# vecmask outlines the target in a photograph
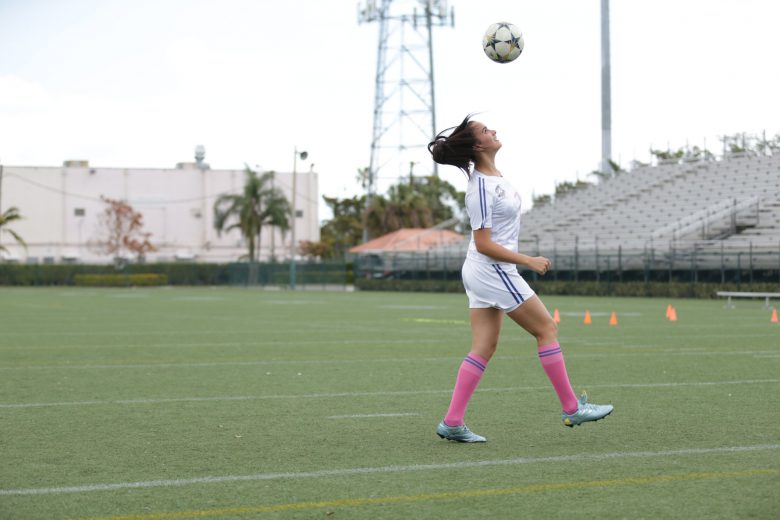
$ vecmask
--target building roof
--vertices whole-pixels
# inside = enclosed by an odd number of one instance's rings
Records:
[[[349,253],[390,252],[415,252],[426,251],[462,241],[465,237],[453,231],[428,228],[403,228],[350,249]]]

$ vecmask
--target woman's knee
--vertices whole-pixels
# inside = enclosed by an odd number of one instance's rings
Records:
[[[539,342],[552,342],[557,339],[558,329],[557,325],[551,317],[550,319],[546,320],[539,324],[537,329],[534,331],[534,335]]]
[[[479,343],[473,343],[471,351],[475,353],[488,360],[492,357],[495,352],[497,348],[497,342],[481,342]]]

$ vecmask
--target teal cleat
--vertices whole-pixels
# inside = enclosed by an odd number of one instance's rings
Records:
[[[614,408],[612,405],[599,405],[587,403],[587,395],[583,393],[578,402],[578,409],[575,413],[571,414],[562,413],[562,419],[565,426],[572,427],[591,421],[597,421],[604,418],[612,412]]]
[[[453,441],[467,443],[481,443],[486,442],[486,438],[475,434],[470,431],[468,427],[464,425],[458,426],[448,426],[442,421],[438,426],[436,430],[437,435],[442,438]]]

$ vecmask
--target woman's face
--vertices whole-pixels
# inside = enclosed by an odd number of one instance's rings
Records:
[[[496,136],[496,131],[488,129],[482,122],[472,121],[470,124],[473,134],[476,140],[475,146],[475,151],[484,151],[493,150],[497,151],[502,145]]]

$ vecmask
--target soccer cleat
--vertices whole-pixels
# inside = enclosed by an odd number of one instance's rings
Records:
[[[612,412],[614,408],[612,405],[599,405],[587,403],[587,395],[583,393],[578,402],[578,410],[572,414],[561,413],[563,421],[565,426],[572,427],[590,421],[597,421],[604,418]]]
[[[439,437],[453,441],[467,443],[477,443],[486,442],[486,438],[475,434],[470,431],[468,427],[464,425],[458,426],[448,426],[442,421],[438,426],[436,432]]]

